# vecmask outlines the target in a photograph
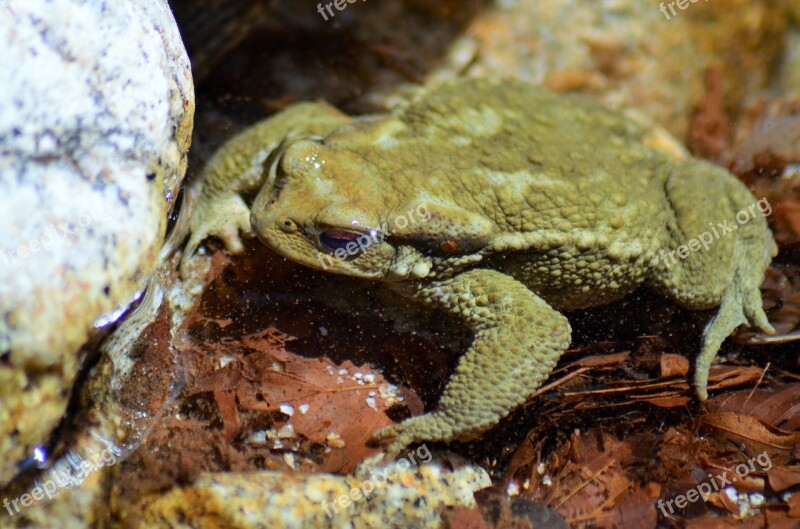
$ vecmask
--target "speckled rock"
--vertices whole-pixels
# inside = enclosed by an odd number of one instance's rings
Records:
[[[159,272],[175,268],[174,264],[162,263],[141,299],[119,322],[112,333],[97,347],[98,361],[88,370],[77,399],[80,404],[64,424],[65,435],[61,435],[47,457],[48,468],[34,474],[25,474],[0,491],[0,496],[8,500],[0,514],[0,529],[34,529],[54,527],[61,529],[81,529],[107,523],[110,509],[109,488],[120,465],[148,434],[155,422],[161,419],[164,406],[168,407],[182,386],[173,356],[160,349],[157,363],[144,361],[150,368],[138,371],[139,376],[130,374],[143,349],[159,339],[147,330],[164,310],[165,298],[161,283],[166,278]],[[45,497],[36,498],[37,488],[45,489]],[[139,398],[145,390],[148,398]]]
[[[424,445],[428,463],[420,464],[419,458],[412,459],[414,452],[384,467],[375,467],[376,459],[364,462],[353,476],[287,474],[280,472],[262,472],[243,474],[206,474],[186,488],[175,488],[164,494],[145,499],[138,507],[139,511],[122,525],[127,528],[182,528],[195,527],[227,529],[247,529],[281,527],[287,529],[339,529],[409,528],[424,529],[442,527],[442,511],[449,506],[475,507],[474,492],[491,485],[488,474],[480,467],[462,464],[456,464],[452,470],[449,464],[431,458]]]
[[[782,0],[731,0],[724,2],[687,2],[684,11],[677,8],[674,16],[665,5],[666,14],[659,9],[659,3],[640,0],[614,0],[610,2],[587,0],[565,0],[554,2],[539,2],[535,0],[508,0],[499,2],[472,20],[464,35],[453,44],[443,67],[430,75],[434,78],[449,78],[456,72],[476,77],[507,76],[542,84],[559,91],[579,92],[613,108],[632,106],[641,109],[679,138],[686,138],[692,114],[704,92],[705,71],[717,67],[722,73],[727,106],[735,108],[747,93],[763,89],[770,79],[771,68],[783,49],[783,38],[788,26],[790,1]]]
[[[95,329],[114,319],[136,295],[156,267],[168,213],[184,173],[191,133],[194,102],[189,62],[166,0],[128,2],[123,0],[15,0],[0,3],[0,155],[0,224],[4,230],[0,243],[0,463],[0,486],[8,482],[34,445],[41,443],[63,415],[70,389],[80,365],[80,349]]]

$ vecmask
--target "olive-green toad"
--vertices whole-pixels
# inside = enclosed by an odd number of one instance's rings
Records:
[[[774,333],[763,311],[759,286],[776,247],[757,200],[733,175],[715,165],[655,147],[656,131],[585,101],[509,80],[458,80],[431,88],[391,114],[353,119],[322,102],[297,104],[237,135],[221,148],[206,167],[204,187],[190,222],[192,233],[186,257],[210,234],[221,238],[232,253],[242,251],[240,233],[254,235],[278,254],[307,266],[356,277],[387,282],[404,296],[442,308],[459,317],[475,336],[446,387],[436,410],[383,429],[376,438],[394,438],[387,451],[394,454],[413,441],[474,439],[527,399],[544,381],[570,342],[571,326],[559,311],[608,304],[643,284],[690,310],[720,307],[704,331],[694,382],[698,396],[705,400],[708,369],[723,340],[741,323]],[[250,207],[240,195],[258,191]],[[737,212],[747,211],[748,221],[737,222]]]

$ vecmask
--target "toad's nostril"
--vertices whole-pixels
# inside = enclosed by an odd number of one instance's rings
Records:
[[[283,231],[288,232],[294,231],[296,227],[295,223],[292,220],[288,219],[284,219],[284,220],[280,222],[280,225],[283,230]]]

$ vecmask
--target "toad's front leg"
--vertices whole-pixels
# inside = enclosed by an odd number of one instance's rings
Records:
[[[476,269],[465,272],[451,278],[401,287],[405,293],[429,303],[438,305],[464,320],[474,334],[474,339],[469,349],[461,359],[444,392],[436,410],[383,429],[373,439],[394,438],[387,448],[388,457],[394,457],[409,444],[424,441],[470,440],[495,425],[514,408],[524,402],[548,376],[571,339],[571,329],[566,318],[518,281],[495,270]]]
[[[226,142],[214,155],[203,170],[202,187],[189,222],[190,237],[185,249],[181,266],[185,277],[188,272],[188,265],[195,251],[206,237],[213,236],[219,237],[231,253],[240,253],[244,250],[239,233],[251,235],[250,210],[241,195],[261,188],[267,178],[268,168],[264,166],[272,153],[294,140],[325,136],[337,128],[349,123],[351,119],[324,102],[307,102],[294,105],[279,113],[244,130]]]

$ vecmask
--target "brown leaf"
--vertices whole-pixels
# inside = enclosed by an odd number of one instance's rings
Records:
[[[794,383],[771,389],[764,389],[729,393],[712,398],[705,404],[708,410],[714,412],[727,412],[744,413],[755,416],[768,423],[792,431],[800,429],[800,383]]]
[[[800,484],[800,471],[782,467],[774,467],[767,472],[767,476],[771,488],[776,492],[780,492],[795,485]]]
[[[445,516],[445,527],[448,529],[489,529],[489,526],[484,519],[479,509],[475,508],[457,507],[450,512],[447,512]]]
[[[757,381],[763,373],[763,369],[753,366],[730,366],[718,365],[711,368],[709,375],[709,379],[708,390],[714,390],[723,389]]]
[[[593,355],[582,358],[570,363],[566,368],[579,367],[593,367],[614,366],[628,360],[631,354],[628,350],[623,352],[601,355]]]
[[[725,529],[729,528],[744,529],[766,529],[764,515],[760,514],[754,516],[748,517],[740,520],[732,518],[724,518],[713,516],[708,516],[686,520],[685,529]]]
[[[226,442],[231,442],[239,432],[240,423],[237,411],[234,393],[230,391],[215,390],[213,393],[215,401],[219,409],[223,422],[223,436]]]
[[[786,502],[789,508],[788,516],[795,518],[800,518],[800,494],[793,494],[788,498]]]
[[[691,397],[680,395],[671,395],[667,396],[643,399],[644,401],[659,407],[666,408],[670,408],[684,406],[691,401]]]
[[[787,201],[774,206],[773,211],[774,222],[780,225],[784,230],[788,232],[794,237],[800,237],[800,203],[789,199]]]
[[[393,423],[384,412],[397,401],[381,396],[387,394],[388,383],[368,365],[356,366],[348,361],[338,365],[325,358],[306,358],[286,351],[284,347],[287,337],[270,328],[257,333],[213,344],[205,344],[227,362],[224,366],[199,379],[187,393],[191,395],[207,392],[212,393],[223,423],[224,439],[230,442],[246,431],[249,423],[264,424],[265,419],[259,417],[272,417],[265,421],[274,429],[290,426],[282,435],[290,435],[332,448],[320,466],[321,470],[346,473],[362,459],[379,449],[365,445],[374,431]],[[274,417],[288,416],[285,424],[274,423]],[[245,414],[251,419],[248,423],[241,419]]]
[[[506,471],[504,481],[507,485],[520,468],[529,464],[535,461],[538,452],[530,441],[529,439],[525,439],[516,450],[513,455]]]
[[[739,437],[759,442],[774,447],[784,449],[792,449],[800,440],[800,433],[789,432],[773,427],[769,427],[755,417],[729,412],[703,414],[700,419],[702,423],[717,429],[735,434]]]
[[[615,527],[634,527],[644,529],[654,528],[657,526],[658,516],[655,505],[647,490],[643,490],[640,485],[636,484],[633,491],[625,496],[624,501],[620,503],[615,507],[614,512]]]
[[[765,513],[767,525],[765,526],[769,529],[797,529],[797,520],[792,518],[787,511],[787,510],[779,508],[767,508]]]
[[[677,376],[685,376],[689,373],[690,363],[686,358],[680,355],[666,353],[662,355],[660,360],[661,374],[661,378],[669,378]]]
[[[282,350],[271,357],[255,354],[251,361],[253,381],[250,387],[239,389],[240,402],[256,410],[262,401],[274,410],[287,407],[294,410],[288,422],[293,426],[295,434],[324,445],[331,435],[341,442],[343,450],[335,450],[327,456],[323,469],[331,471],[347,471],[367,455],[375,452],[377,448],[368,448],[366,444],[372,433],[393,423],[384,412],[392,405],[379,396],[382,387],[388,386],[381,375],[373,372],[368,365],[356,366],[348,361],[338,366],[326,359],[302,358]],[[277,360],[283,368],[277,371],[273,365]]]

